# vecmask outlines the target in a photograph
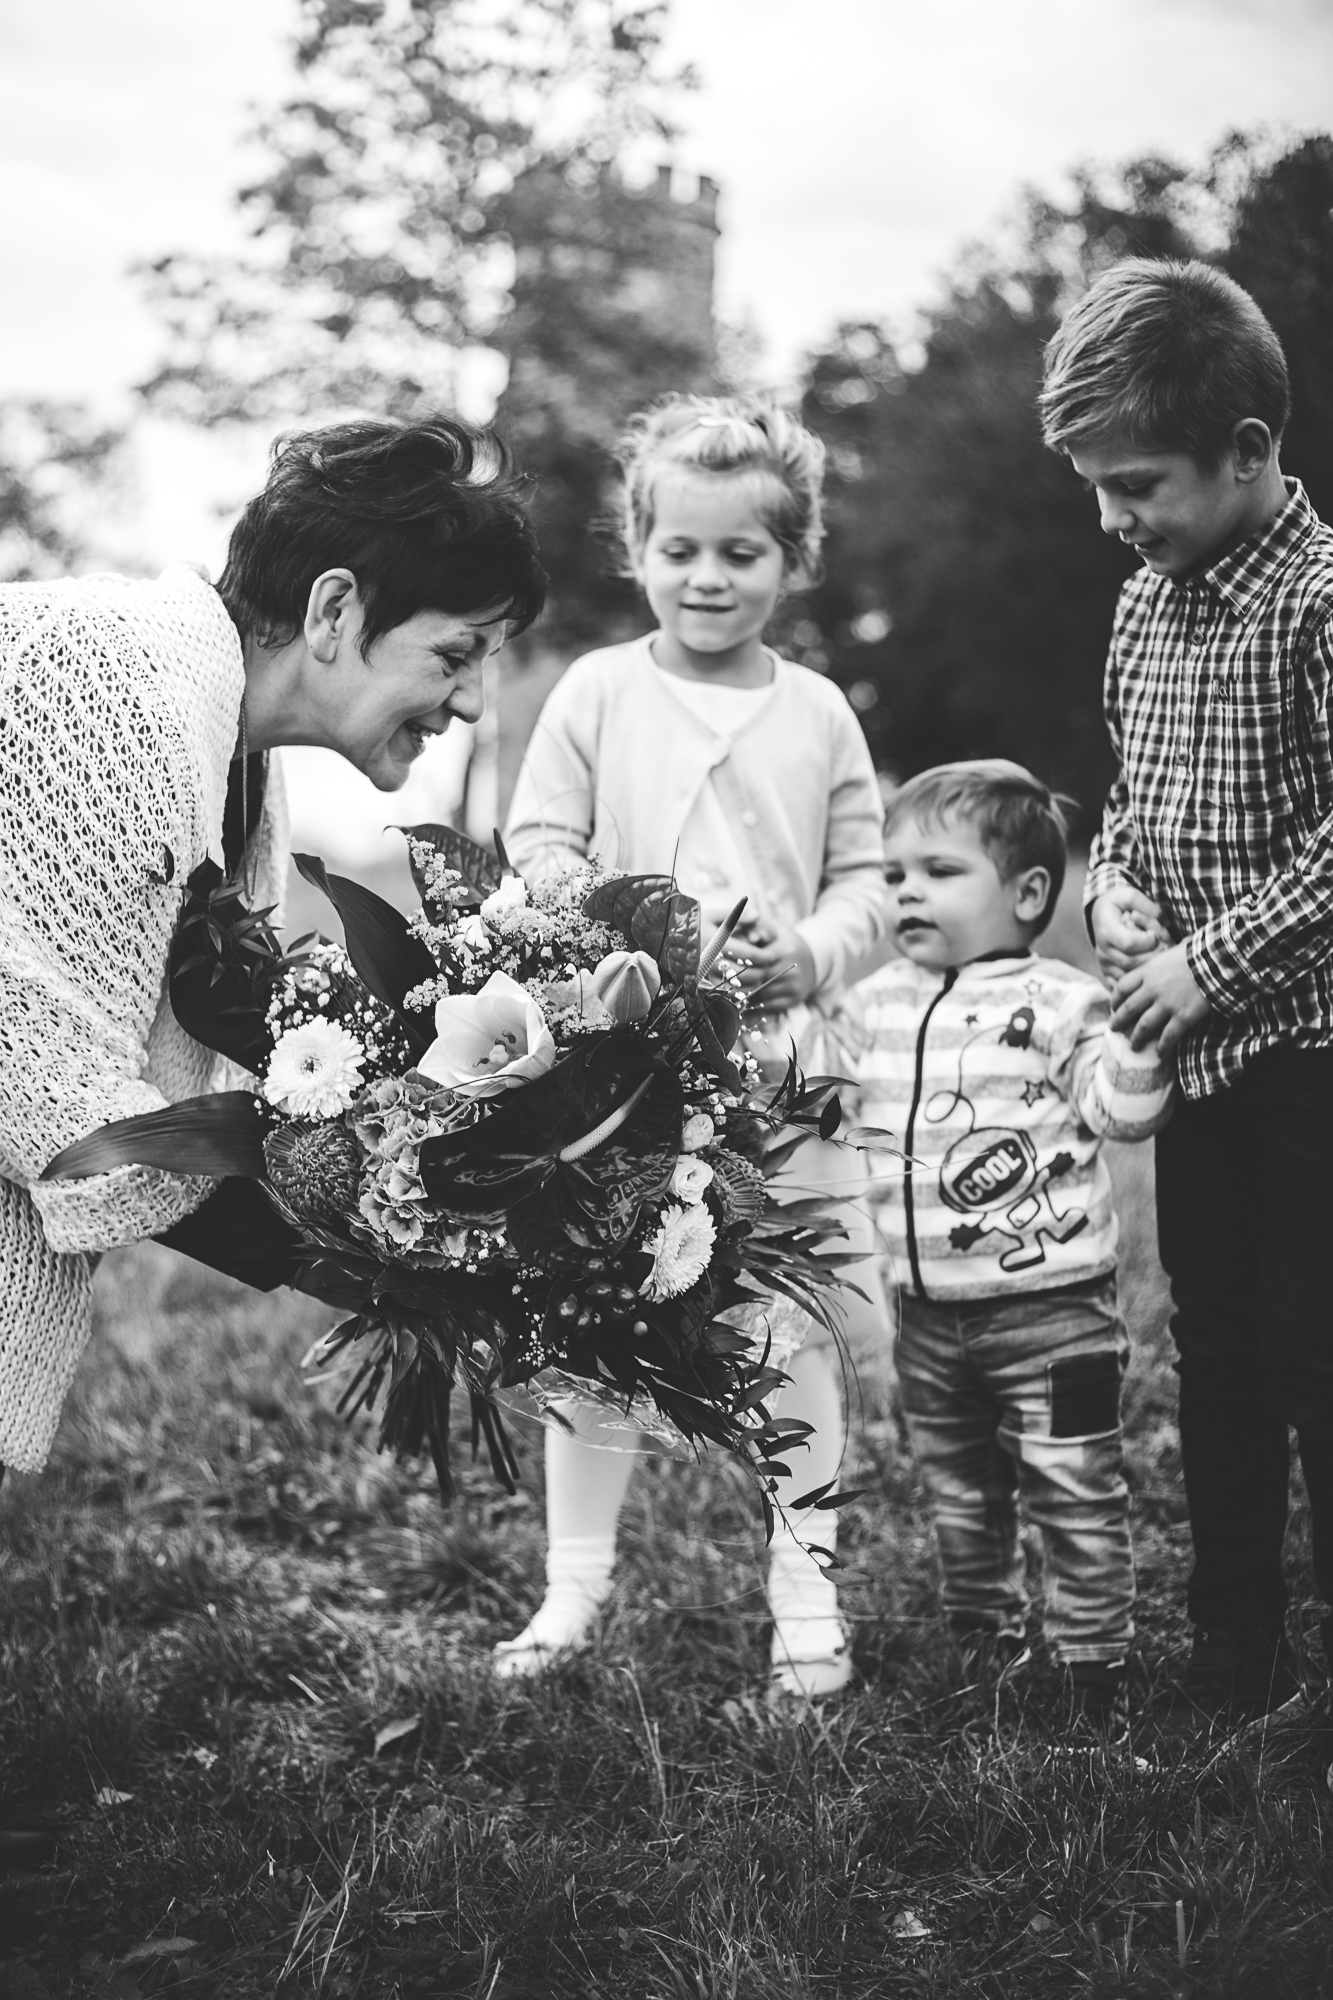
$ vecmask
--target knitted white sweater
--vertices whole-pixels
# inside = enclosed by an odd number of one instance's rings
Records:
[[[106,1122],[140,1114],[234,1080],[235,1071],[179,1029],[162,992],[168,949],[186,879],[207,856],[221,863],[222,817],[244,683],[239,636],[215,591],[194,571],[179,567],[152,583],[109,577],[0,587],[0,1056],[0,1462],[26,1472],[45,1463],[64,1395],[89,1333],[92,1253],[159,1232],[200,1206],[214,1183],[136,1166],[78,1182],[40,1184],[38,1176],[55,1153]],[[281,781],[272,771],[253,862],[260,906],[278,900],[286,860]]]

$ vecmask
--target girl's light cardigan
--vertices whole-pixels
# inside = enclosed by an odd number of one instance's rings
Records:
[[[216,592],[194,571],[179,567],[154,582],[109,577],[0,587],[0,1003],[0,1462],[20,1470],[41,1469],[90,1326],[91,1253],[159,1232],[200,1206],[214,1183],[136,1167],[69,1183],[40,1183],[42,1169],[57,1152],[97,1127],[236,1081],[235,1072],[178,1028],[162,991],[168,951],[186,879],[206,857],[222,860],[222,818],[244,684],[241,641]],[[280,899],[286,856],[280,778],[272,771],[253,857],[260,907]]]
[[[574,662],[550,694],[527,748],[504,837],[517,870],[533,877],[592,854],[619,870],[669,873],[682,828],[710,772],[733,829],[751,887],[750,913],[795,927],[811,951],[821,996],[842,984],[849,967],[872,951],[886,932],[887,900],[883,880],[882,804],[869,751],[854,714],[838,687],[806,668],[773,656],[776,680],[772,698],[735,737],[719,736],[662,686],[645,638],[593,652]]]

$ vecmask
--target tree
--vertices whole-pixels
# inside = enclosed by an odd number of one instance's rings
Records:
[[[105,502],[124,434],[95,420],[81,405],[56,401],[8,399],[0,401],[0,581],[9,582],[64,575],[84,564],[95,542],[95,512]]]
[[[1284,470],[1301,478],[1319,515],[1333,522],[1333,136],[1311,136],[1269,164],[1256,164],[1246,153],[1243,140],[1232,140],[1219,158],[1224,165],[1239,157],[1244,177],[1234,200],[1234,219],[1222,261],[1228,272],[1256,298],[1282,339],[1292,380],[1292,413],[1282,454]]]
[[[952,757],[1008,754],[1093,808],[1109,777],[1109,752],[1100,718],[1100,681],[1111,611],[1129,565],[1124,551],[1097,534],[1090,503],[1068,465],[1043,449],[1034,413],[1043,346],[1055,329],[1061,305],[1118,255],[1188,252],[1182,220],[1184,170],[1147,159],[1108,179],[1083,171],[1067,208],[1029,194],[1010,254],[973,250],[927,321],[920,366],[905,370],[886,332],[873,326],[847,327],[810,368],[804,410],[830,447],[828,575],[809,605],[835,675],[849,687],[880,761],[904,773]]]
[[[1116,595],[1134,560],[1098,530],[1094,507],[1066,462],[1043,450],[1034,409],[1044,347],[1066,308],[1106,266],[1127,255],[1219,255],[1270,311],[1287,343],[1296,393],[1288,463],[1328,482],[1333,231],[1327,231],[1330,141],[1318,140],[1273,163],[1255,141],[1234,138],[1198,171],[1151,157],[1110,172],[1078,171],[1068,204],[1028,194],[1007,245],[971,252],[925,325],[920,364],[907,369],[883,328],[849,327],[809,365],[804,409],[831,449],[827,578],[809,602],[815,649],[852,695],[880,761],[903,774],[951,757],[1012,755],[1076,798],[1090,821],[1100,806],[1112,765],[1100,711],[1102,669]]]
[[[252,239],[247,254],[225,260],[166,255],[147,270],[149,294],[165,325],[168,351],[143,392],[155,407],[201,423],[307,417],[312,409],[353,406],[401,414],[454,398],[458,357],[466,347],[491,344],[503,315],[512,261],[506,205],[520,176],[541,161],[557,161],[563,173],[586,178],[638,139],[669,136],[668,102],[689,76],[665,71],[660,55],[666,7],[632,0],[302,0],[295,58],[298,86],[257,130],[264,168],[236,197]]]

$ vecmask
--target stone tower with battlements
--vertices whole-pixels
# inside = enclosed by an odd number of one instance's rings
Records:
[[[493,769],[475,778],[489,787],[498,819],[503,817],[529,734],[551,685],[578,653],[645,630],[646,616],[632,586],[618,575],[614,536],[607,531],[615,485],[611,449],[630,415],[669,391],[708,392],[717,386],[713,302],[717,188],[705,177],[686,192],[667,166],[646,189],[631,188],[610,168],[582,183],[544,165],[520,177],[509,198],[507,223],[516,258],[512,305],[497,338],[509,361],[509,378],[494,421],[536,483],[533,510],[551,580],[549,611],[537,630],[501,653],[494,707]],[[479,827],[487,812],[479,805],[468,816]]]

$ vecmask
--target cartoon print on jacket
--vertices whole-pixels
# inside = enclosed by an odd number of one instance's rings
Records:
[[[970,1130],[949,1147],[939,1167],[939,1185],[942,1202],[965,1218],[950,1231],[950,1244],[965,1251],[985,1235],[1004,1236],[1012,1246],[999,1256],[1000,1268],[1008,1272],[1028,1269],[1046,1262],[1045,1240],[1063,1244],[1087,1228],[1088,1214],[1077,1206],[1061,1214],[1053,1205],[1049,1186],[1074,1164],[1072,1155],[1062,1151],[1041,1166],[1031,1136],[1019,1129],[996,1126],[977,1128],[975,1108],[963,1090],[962,1059],[984,1031],[960,1050],[957,1089],[935,1093],[923,1109],[928,1123],[939,1123],[961,1108],[969,1116]],[[1032,1007],[1017,1008],[997,1037],[999,1046],[1029,1048],[1036,1019]],[[1024,1100],[1031,1102],[1044,1091],[1043,1084],[1026,1084]]]

